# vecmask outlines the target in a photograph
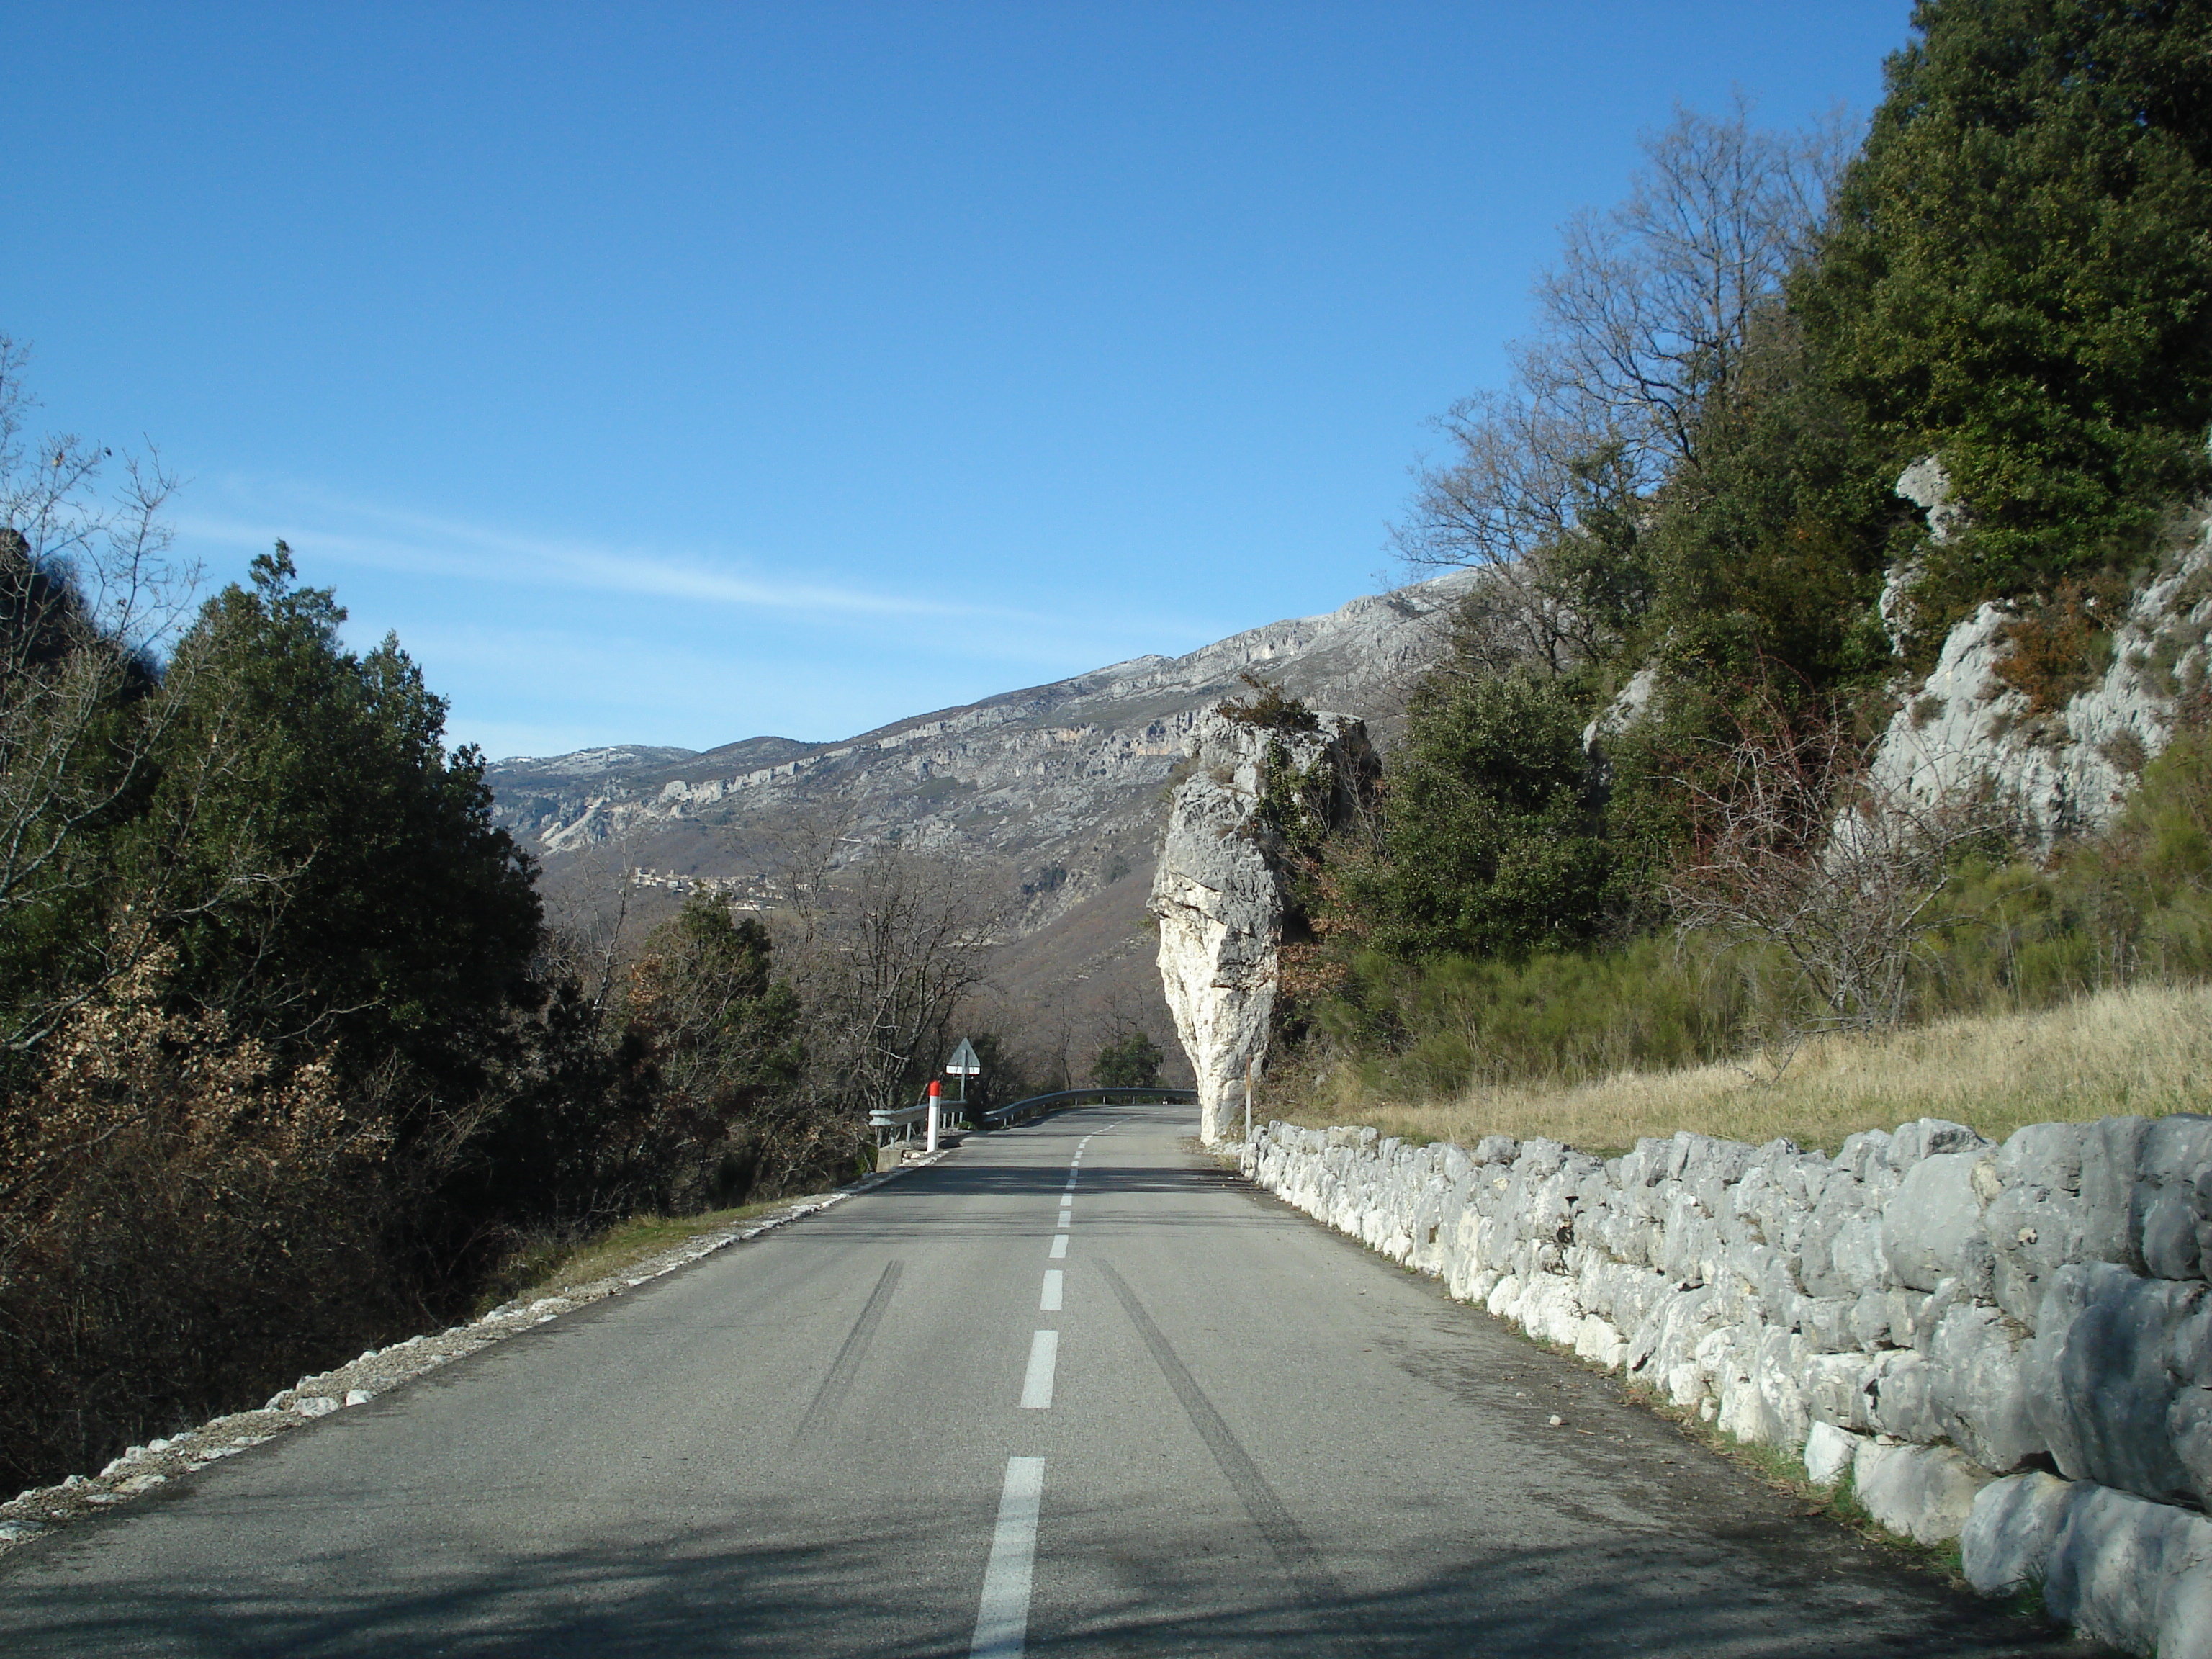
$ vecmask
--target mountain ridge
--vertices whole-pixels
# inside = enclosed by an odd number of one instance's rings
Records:
[[[1202,702],[1239,689],[1239,673],[1258,670],[1311,702],[1388,724],[1401,709],[1411,684],[1441,648],[1443,621],[1473,577],[1454,573],[1383,594],[1361,596],[1331,612],[1262,624],[1175,658],[1151,653],[1066,678],[892,720],[839,741],[817,742],[763,734],[702,750],[643,744],[599,745],[565,756],[513,757],[487,768],[499,821],[534,852],[556,855],[654,822],[675,819],[752,790],[784,793],[787,781],[872,750],[883,757],[938,738],[957,750],[970,734],[1000,728],[1107,732],[1136,726],[1152,740],[1138,746],[1148,755],[1181,754],[1159,744],[1172,726],[1177,738]],[[910,758],[930,776],[958,775],[963,761],[981,761],[969,741],[967,752]]]
[[[1455,605],[1477,576],[1456,572],[1386,593],[1363,595],[1329,612],[1264,623],[1175,657],[1150,653],[1057,680],[896,720],[835,743],[757,736],[699,751],[656,745],[601,745],[566,757],[521,757],[488,767],[496,820],[544,865],[549,906],[556,916],[583,910],[621,870],[645,871],[647,890],[628,911],[633,933],[669,912],[688,888],[702,884],[764,902],[763,878],[775,866],[777,827],[795,814],[830,812],[853,842],[891,838],[955,859],[1006,911],[1000,975],[1009,1027],[1050,1025],[1081,1060],[1097,1030],[1141,1024],[1171,1057],[1176,1053],[1144,915],[1161,820],[1161,793],[1184,760],[1196,722],[1254,674],[1278,683],[1316,708],[1364,718],[1385,738],[1399,725],[1415,683],[1444,650]]]

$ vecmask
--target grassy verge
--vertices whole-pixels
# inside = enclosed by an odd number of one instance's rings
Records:
[[[479,1315],[511,1300],[548,1297],[619,1273],[690,1238],[780,1212],[806,1200],[802,1194],[733,1207],[676,1217],[653,1215],[635,1217],[590,1233],[547,1234],[526,1243],[512,1254],[480,1298]]]
[[[1348,1068],[1306,1098],[1267,1102],[1270,1115],[1314,1127],[1354,1121],[1408,1139],[1469,1143],[1486,1133],[1547,1137],[1595,1152],[1625,1151],[1640,1138],[1689,1130],[1758,1144],[1779,1136],[1833,1152],[1849,1133],[1930,1115],[1967,1123],[1996,1140],[2027,1123],[2201,1109],[2212,1080],[2212,987],[2136,984],[2032,1012],[1949,1019],[1875,1036],[1813,1037],[1791,1054],[1666,1072],[1625,1072],[1600,1081],[1571,1085],[1532,1083],[1473,1086],[1449,1098],[1408,1102],[1368,1092]]]

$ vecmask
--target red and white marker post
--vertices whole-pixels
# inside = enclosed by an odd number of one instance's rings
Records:
[[[939,1079],[933,1078],[927,1086],[927,1145],[926,1152],[934,1154],[938,1149],[940,1119],[941,1084]]]

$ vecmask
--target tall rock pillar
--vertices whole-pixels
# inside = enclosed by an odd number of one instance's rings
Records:
[[[1303,785],[1298,793],[1325,816],[1334,816],[1373,761],[1362,720],[1321,714],[1312,732],[1270,730],[1208,713],[1193,732],[1194,771],[1175,791],[1148,908],[1159,924],[1158,960],[1165,996],[1195,1074],[1201,1109],[1201,1139],[1210,1146],[1239,1133],[1247,1075],[1260,1076],[1266,1062],[1285,910],[1279,839],[1258,811],[1271,775],[1291,775]]]

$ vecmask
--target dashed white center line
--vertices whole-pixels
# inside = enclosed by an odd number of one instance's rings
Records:
[[[1057,1224],[1058,1229],[1066,1230],[1070,1227],[1070,1217],[1068,1212],[1064,1210],[1060,1214]]]
[[[1056,1330],[1035,1331],[1019,1407],[1029,1409],[1048,1409],[1052,1404],[1059,1334]]]
[[[1015,1456],[1008,1460],[970,1652],[970,1659],[1018,1659],[1024,1650],[1044,1464],[1042,1458]]]
[[[1040,1311],[1060,1311],[1062,1308],[1063,1287],[1063,1272],[1058,1269],[1049,1269],[1045,1272],[1041,1297]]]
[[[1064,1259],[1067,1253],[1068,1237],[1063,1234],[1054,1238],[1049,1254],[1049,1259]]]

